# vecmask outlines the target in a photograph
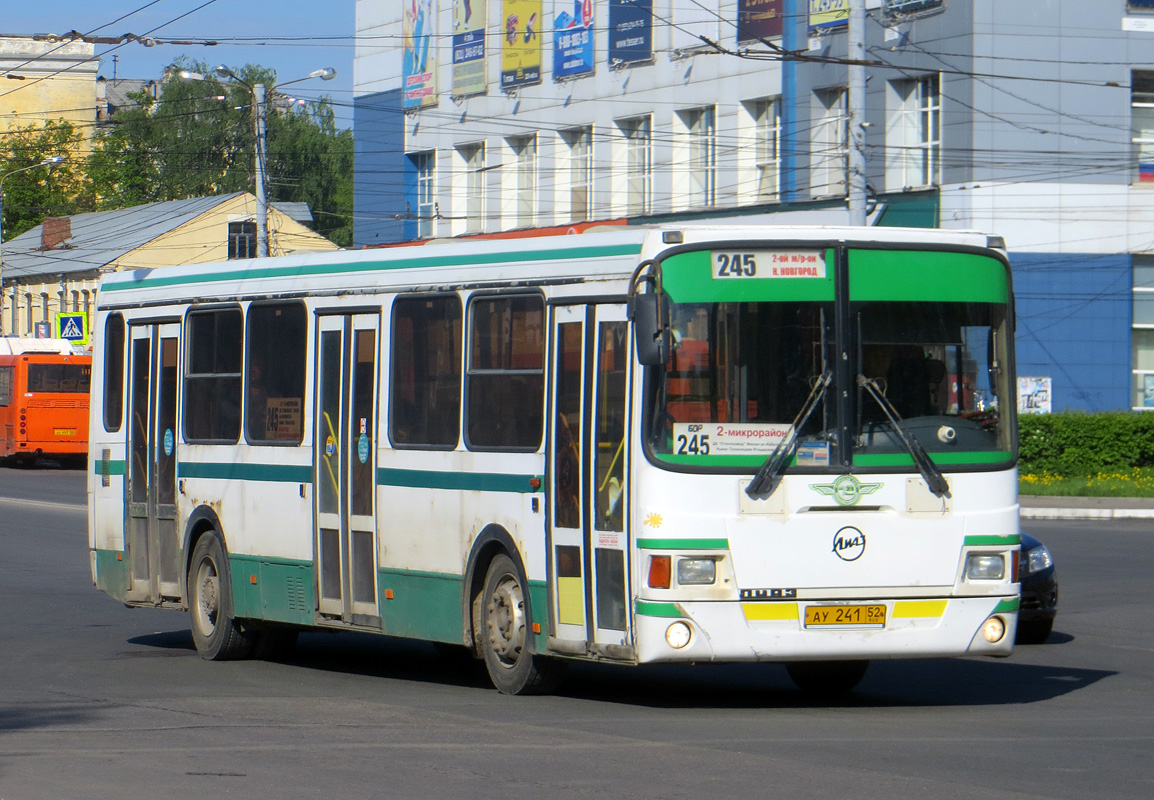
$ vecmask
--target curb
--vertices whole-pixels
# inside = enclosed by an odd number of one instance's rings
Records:
[[[1098,508],[1079,508],[1065,507],[1061,508],[1023,507],[1020,511],[1020,517],[1024,519],[1071,519],[1094,520],[1136,519],[1154,519],[1154,509]]]

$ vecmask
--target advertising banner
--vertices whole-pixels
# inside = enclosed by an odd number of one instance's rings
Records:
[[[1020,414],[1051,414],[1052,382],[1050,377],[1018,377],[1018,409]]]
[[[436,77],[437,72],[436,47],[437,0],[406,0],[402,27],[403,41],[403,107],[407,109],[434,106],[437,102]]]
[[[651,60],[653,56],[652,29],[652,0],[609,0],[609,36],[608,57],[610,65],[618,63],[628,63]]]
[[[541,83],[541,50],[542,0],[503,0],[501,63],[501,85],[502,89]]]
[[[741,43],[781,37],[783,33],[783,0],[738,0],[737,41]]]
[[[819,28],[829,28],[848,25],[849,11],[849,0],[810,0],[809,19],[809,25],[810,29]]]
[[[592,73],[594,68],[593,24],[594,20],[594,0],[555,0],[554,11],[554,33],[553,72],[554,78],[566,77]]]
[[[466,96],[484,93],[487,87],[485,33],[487,14],[487,0],[453,0],[452,71],[452,95],[457,96]]]

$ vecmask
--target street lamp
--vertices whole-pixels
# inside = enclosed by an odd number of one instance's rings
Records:
[[[218,65],[212,70],[218,77],[238,84],[251,92],[253,103],[255,142],[254,193],[256,197],[257,237],[257,257],[270,256],[269,247],[267,183],[267,139],[266,88],[263,83],[249,84],[224,65]],[[305,77],[279,84],[284,86],[317,78],[327,81],[333,79],[338,72],[333,68],[316,69]],[[206,76],[182,69],[177,76],[186,80],[206,80]]]
[[[9,176],[43,166],[50,169],[64,162],[66,157],[62,155],[57,155],[46,158],[40,162],[25,167],[12,170],[0,176],[0,336],[4,335],[3,326],[3,304],[4,300],[3,287],[3,255],[2,251],[3,241],[3,219],[2,214],[3,192],[3,183]]]

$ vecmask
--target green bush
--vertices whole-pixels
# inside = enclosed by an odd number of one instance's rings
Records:
[[[1096,474],[1100,471],[1154,466],[1154,413],[1114,412],[1095,413],[1064,412],[1050,415],[1022,415],[1019,420],[1020,457],[1019,470],[1021,474],[1048,472],[1066,476],[1086,476]]]

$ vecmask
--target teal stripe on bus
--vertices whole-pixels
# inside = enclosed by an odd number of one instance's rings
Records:
[[[416,268],[483,266],[521,262],[556,260],[574,260],[639,255],[641,248],[640,242],[624,245],[551,250],[545,249],[520,252],[504,252],[461,254],[432,257],[360,262],[309,264],[263,268],[257,267],[183,276],[155,276],[155,271],[149,271],[149,276],[131,281],[107,283],[100,288],[104,293],[128,290],[226,281],[230,283],[239,281],[331,275]]]
[[[1020,609],[1020,598],[1015,597],[1001,600],[994,609],[992,613],[1007,613],[1017,611]]]
[[[663,603],[646,601],[638,599],[635,604],[636,613],[641,616],[645,616],[667,618],[680,618],[685,616],[677,604],[671,603]]]
[[[1019,534],[1007,534],[1005,535],[965,535],[964,546],[1015,546],[1021,544],[1021,538]]]
[[[300,483],[313,483],[313,470],[311,466],[263,464],[236,462],[195,462],[185,461],[177,464],[177,474],[179,478],[199,478],[254,481]]]
[[[668,539],[650,538],[639,538],[636,543],[639,549],[680,550],[704,550],[729,549],[728,539],[722,538],[672,538]]]
[[[94,474],[102,476],[117,476],[124,475],[126,470],[126,462],[122,460],[111,460],[107,461],[101,460],[97,460],[93,462]]]
[[[541,490],[542,477],[537,475],[502,474],[496,473],[470,473],[447,471],[417,470],[387,468],[379,468],[377,472],[377,485],[450,490],[468,490],[522,493],[535,493]],[[538,482],[535,487],[533,481]]]

